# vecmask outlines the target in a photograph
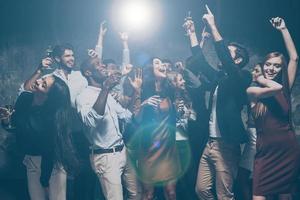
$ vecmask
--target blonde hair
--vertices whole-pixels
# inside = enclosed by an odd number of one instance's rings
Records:
[[[287,63],[283,55],[284,54],[282,54],[278,52],[272,52],[268,54],[267,55],[264,59],[262,64],[260,64],[261,70],[264,76],[265,76],[264,71],[264,65],[266,61],[270,59],[275,57],[279,57],[281,60],[281,65],[282,69],[281,71],[274,80],[275,81],[283,85],[283,91],[285,96],[289,101],[290,99],[290,94],[288,82],[287,65]],[[260,101],[256,103],[252,110],[253,116],[255,118],[257,118],[261,116],[264,116],[268,109],[266,105],[262,102]]]

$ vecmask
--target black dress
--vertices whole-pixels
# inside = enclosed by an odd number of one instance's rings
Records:
[[[26,155],[37,156],[42,156],[41,167],[41,176],[40,180],[42,185],[47,188],[54,164],[53,162],[54,148],[54,135],[51,128],[52,120],[49,112],[48,112],[41,106],[32,106],[33,98],[33,94],[29,92],[22,92],[18,98],[15,107],[15,111],[12,117],[13,123],[16,128],[16,133],[17,145],[22,154]]]
[[[297,141],[296,136],[291,124],[289,115],[290,111],[290,104],[282,92],[277,95],[261,101],[267,108],[267,110],[265,114],[255,119],[255,121],[257,132],[257,151],[254,163],[253,186],[253,194],[257,196],[262,196],[293,193],[299,173],[300,161],[300,147]]]

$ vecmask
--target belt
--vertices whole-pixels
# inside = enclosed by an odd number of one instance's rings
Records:
[[[91,149],[91,153],[94,154],[99,154],[110,153],[119,152],[123,150],[124,146],[125,145],[119,145],[112,148],[108,149]]]

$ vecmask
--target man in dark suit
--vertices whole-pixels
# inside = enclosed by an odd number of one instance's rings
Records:
[[[233,188],[233,181],[237,172],[240,155],[240,144],[246,142],[247,136],[241,118],[241,112],[243,105],[247,104],[246,89],[250,84],[252,79],[250,72],[241,70],[248,62],[249,58],[246,49],[235,43],[230,43],[226,45],[215,24],[214,16],[207,6],[208,14],[203,15],[203,19],[207,24],[211,31],[215,44],[215,48],[221,63],[220,70],[215,70],[206,62],[199,45],[197,39],[192,21],[187,21],[186,25],[190,30],[188,31],[191,41],[193,56],[190,66],[192,71],[202,73],[209,81],[207,88],[211,93],[209,101],[209,121],[208,119],[209,134],[208,141],[200,160],[196,187],[196,191],[200,199],[216,199],[213,191],[217,192],[217,199],[234,199]]]

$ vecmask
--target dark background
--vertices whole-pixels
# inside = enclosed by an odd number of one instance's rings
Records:
[[[104,43],[104,58],[112,58],[121,63],[122,45],[118,35],[120,30],[113,20],[118,15],[112,6],[118,4],[118,0],[0,0],[0,106],[13,103],[20,85],[31,74],[45,54],[45,50],[49,45],[53,46],[60,43],[71,43],[75,48],[77,67],[84,57],[88,48],[94,48],[97,40],[100,22],[105,19],[108,23],[108,31]],[[280,16],[284,18],[298,50],[300,45],[300,0],[149,0],[159,5],[154,14],[160,17],[152,19],[152,24],[143,32],[129,32],[129,43],[132,63],[140,66],[148,57],[155,56],[172,59],[172,61],[183,60],[190,56],[189,43],[182,28],[183,20],[190,10],[199,35],[203,27],[202,16],[205,12],[204,4],[208,4],[215,15],[217,23],[224,38],[244,44],[250,51],[252,58],[252,64],[258,61],[269,52],[276,51],[286,52],[280,33],[273,28],[269,22],[270,17]],[[13,146],[13,136],[0,128],[0,199],[6,199],[3,194],[10,196],[16,192],[14,189],[18,183],[16,179],[20,180],[22,169],[15,168],[16,157]],[[297,132],[300,136],[300,81],[297,77],[292,97],[294,121]],[[26,190],[23,186],[19,191]]]
[[[261,54],[274,50],[284,50],[280,35],[270,26],[269,21],[270,17],[278,16],[283,17],[286,21],[290,31],[294,38],[297,47],[300,41],[299,23],[300,15],[300,3],[296,0],[197,0],[151,0],[160,3],[160,8],[157,12],[162,14],[160,22],[153,22],[159,27],[151,34],[147,34],[148,31],[137,33],[131,33],[130,44],[133,61],[136,62],[139,55],[143,53],[151,56],[156,55],[173,59],[181,58],[182,59],[189,55],[188,44],[187,40],[184,36],[184,32],[181,26],[184,18],[190,10],[194,19],[197,23],[197,28],[200,33],[203,24],[201,18],[205,11],[203,6],[206,2],[214,12],[221,31],[226,38],[239,41],[245,44],[252,49],[254,53]],[[117,14],[112,10],[112,3],[118,0],[15,0],[1,0],[0,7],[1,30],[0,35],[0,46],[1,50],[14,46],[23,46],[27,47],[41,55],[48,46],[63,42],[68,42],[74,45],[80,59],[86,48],[93,48],[96,42],[100,21],[107,19],[109,26],[109,30],[105,42],[104,57],[112,57],[120,61],[121,53],[121,44],[117,34],[119,30],[112,23],[113,16]],[[152,25],[149,30],[153,29]]]

